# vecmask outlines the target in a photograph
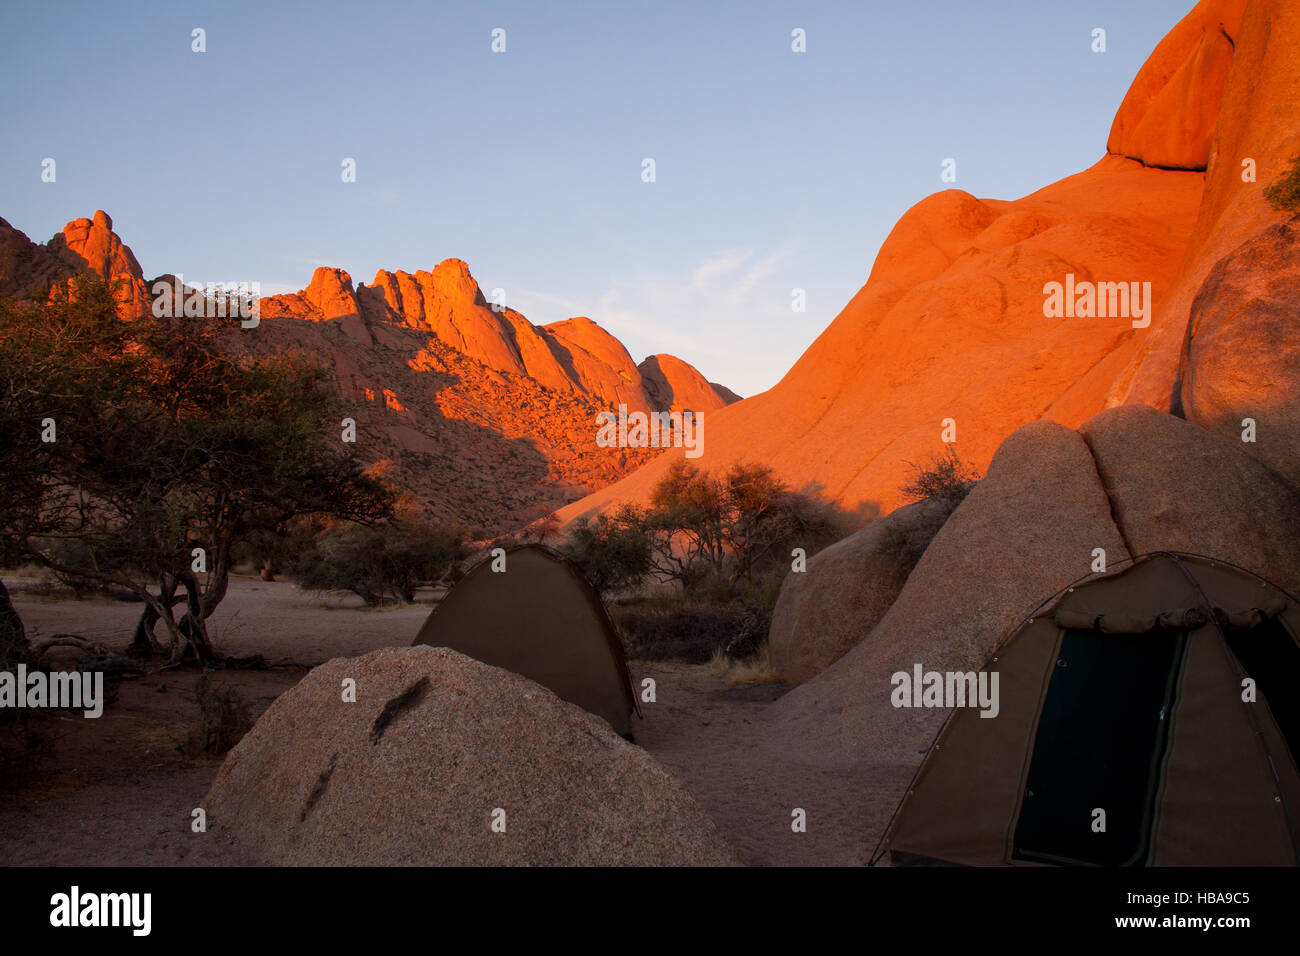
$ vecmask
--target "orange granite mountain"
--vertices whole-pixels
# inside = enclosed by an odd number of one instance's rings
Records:
[[[904,501],[899,486],[948,447],[982,473],[1005,436],[1031,421],[1052,420],[1073,428],[1109,406],[1128,403],[1148,404],[1235,436],[1245,416],[1259,418],[1261,438],[1246,449],[1276,469],[1289,455],[1293,481],[1300,480],[1300,376],[1293,310],[1288,333],[1279,324],[1284,309],[1259,318],[1254,337],[1226,334],[1245,327],[1222,309],[1217,324],[1189,325],[1194,303],[1214,266],[1250,239],[1291,218],[1264,201],[1263,189],[1282,175],[1300,146],[1300,5],[1290,0],[1202,0],[1159,45],[1137,76],[1115,116],[1105,155],[1094,166],[1015,201],[980,199],[954,188],[923,199],[902,217],[881,247],[867,282],[775,387],[710,414],[700,465],[714,470],[745,459],[767,463],[793,487],[810,489],[865,518],[891,511]],[[643,501],[680,452],[673,452],[560,512],[565,521],[628,501]],[[1251,302],[1251,289],[1233,293]]]
[[[116,285],[116,292],[123,314],[135,314],[147,308],[148,298],[141,268],[132,252],[113,231],[112,221],[104,211],[96,211],[92,219],[79,218],[66,223],[64,229],[43,246],[31,242],[27,236],[0,218],[0,295],[26,297],[34,291],[43,296],[73,275],[89,271]]]
[[[489,304],[463,260],[446,259],[429,272],[379,271],[371,284],[354,287],[349,273],[333,268],[317,268],[308,287],[295,294],[271,296],[262,299],[262,318],[292,318],[337,323],[356,340],[373,344],[377,327],[397,326],[430,334],[455,350],[499,372],[525,376],[546,387],[562,393],[589,397],[612,408],[622,404],[639,411],[674,410],[712,411],[738,399],[730,390],[712,385],[690,365],[671,356],[655,355],[637,365],[620,341],[586,316],[537,327],[514,309]]]
[[[653,355],[637,366],[620,341],[586,317],[538,327],[514,310],[489,306],[464,261],[447,259],[429,272],[378,272],[372,285],[357,286],[341,269],[317,268],[305,290],[261,299],[259,324],[238,333],[235,346],[253,352],[295,352],[329,368],[345,398],[353,398],[367,456],[432,517],[491,535],[519,527],[618,478],[661,453],[659,449],[607,449],[596,446],[597,414],[626,404],[630,410],[712,412],[737,399],[729,390],[709,383],[694,367],[670,355]],[[74,274],[91,272],[116,283],[123,314],[147,312],[155,280],[147,282],[132,252],[114,232],[109,216],[98,210],[92,219],[77,219],[42,246],[0,219],[0,295],[41,299]]]

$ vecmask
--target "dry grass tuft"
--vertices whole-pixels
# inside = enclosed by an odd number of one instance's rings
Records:
[[[783,680],[773,667],[769,645],[764,641],[754,656],[739,660],[728,658],[723,650],[716,651],[708,665],[713,672],[719,675],[729,686],[737,686],[770,683],[779,683]]]

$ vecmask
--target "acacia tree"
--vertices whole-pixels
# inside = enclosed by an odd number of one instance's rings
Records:
[[[59,422],[67,423],[79,415],[94,415],[105,406],[105,399],[114,391],[123,398],[134,380],[137,357],[126,348],[129,338],[126,326],[118,320],[112,289],[98,280],[72,279],[64,293],[40,304],[0,298],[0,475],[0,528],[7,560],[21,557],[27,535],[49,530],[53,524],[44,509],[56,486],[54,461],[62,450],[57,442]],[[0,661],[24,659],[31,655],[22,622],[0,581]]]
[[[725,555],[723,529],[725,509],[720,483],[712,476],[703,472],[684,460],[677,460],[652,491],[650,507],[646,510],[644,527],[650,538],[655,569],[664,579],[677,581],[685,589],[692,589],[707,573],[707,568],[720,569]]]
[[[651,537],[646,533],[646,514],[632,504],[624,504],[616,512],[597,515],[594,519],[583,516],[575,522],[561,552],[577,566],[597,591],[603,595],[639,584],[654,567]]]
[[[737,463],[718,475],[704,472],[685,460],[678,460],[653,490],[643,526],[651,541],[654,565],[662,577],[680,582],[688,590],[712,574],[733,589],[742,581],[751,579],[761,564],[772,559],[784,545],[795,542],[814,547],[835,537],[837,530],[830,509],[799,493],[792,491],[764,464]]]
[[[189,530],[189,544],[202,548],[207,574],[202,581],[190,561],[173,575],[185,593],[186,614],[180,623],[186,637],[206,639],[202,625],[226,594],[236,544],[247,537],[276,528],[295,517],[316,514],[361,521],[376,521],[390,513],[391,497],[380,483],[366,475],[363,463],[340,437],[341,408],[322,370],[282,358],[235,361],[223,355],[209,375],[219,387],[200,408],[177,416],[173,424],[185,455],[171,505]]]
[[[406,516],[402,520],[374,525],[343,523],[323,535],[289,567],[303,589],[318,591],[349,591],[360,596],[367,605],[376,606],[388,599],[413,604],[416,588],[441,583],[448,578],[460,553],[461,541],[452,531]]]
[[[798,544],[811,552],[837,538],[840,532],[832,507],[791,489],[777,478],[769,466],[740,463],[729,469],[723,479],[730,510],[726,530],[726,542],[731,568],[730,580],[733,586],[742,580],[750,580],[759,568],[778,558],[784,561],[789,559],[789,547]]]
[[[33,453],[20,482],[29,496],[0,510],[3,530],[13,547],[52,569],[127,588],[147,604],[136,632],[137,645],[152,645],[154,625],[161,620],[170,635],[173,661],[188,657],[205,664],[215,659],[204,624],[226,594],[235,547],[240,541],[302,515],[323,514],[364,521],[383,519],[391,509],[392,494],[366,471],[353,446],[340,441],[340,404],[323,370],[286,357],[239,357],[228,345],[236,320],[140,317],[122,322],[104,303],[113,297],[90,279],[75,282],[66,301],[34,307],[6,306],[0,314],[0,361],[17,361],[22,371],[0,399],[0,419],[31,420],[35,408],[54,408],[57,438],[35,447],[30,426],[9,451],[10,458]],[[23,340],[40,343],[26,350]]]

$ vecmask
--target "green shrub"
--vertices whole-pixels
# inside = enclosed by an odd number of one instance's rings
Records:
[[[614,608],[613,619],[629,657],[650,661],[674,661],[693,664],[707,664],[719,654],[738,659],[754,656],[766,639],[770,622],[770,613],[756,607],[695,601],[646,602]]]
[[[949,446],[943,454],[935,457],[926,465],[918,465],[908,462],[913,470],[913,475],[899,490],[904,496],[914,501],[929,499],[943,500],[955,504],[964,499],[980,478],[974,468],[963,463],[954,451]]]
[[[458,555],[459,541],[454,534],[434,525],[408,523],[370,526],[343,524],[320,537],[306,553],[290,563],[289,569],[303,589],[317,591],[349,591],[360,596],[367,605],[376,606],[387,601],[411,603],[418,587],[438,582],[445,576]]]
[[[250,713],[250,705],[245,702],[241,694],[234,688],[214,686],[208,673],[203,673],[195,685],[195,692],[200,711],[200,722],[198,738],[194,743],[202,753],[215,756],[226,753],[246,734],[253,724]]]
[[[640,514],[633,506],[625,505],[616,514],[600,514],[593,520],[583,517],[575,523],[560,551],[581,570],[593,587],[603,595],[638,586],[652,569],[652,542],[644,527]]]
[[[58,582],[72,591],[75,598],[79,600],[95,594],[113,594],[121,589],[94,574],[95,554],[84,541],[76,539],[50,541],[42,550],[58,565],[51,573]]]
[[[784,577],[780,574],[770,573],[753,581],[741,594],[740,601],[745,606],[766,612],[770,615],[774,610],[778,601]]]
[[[1293,158],[1291,167],[1276,181],[1264,190],[1264,197],[1277,209],[1292,212],[1300,211],[1300,156]]]

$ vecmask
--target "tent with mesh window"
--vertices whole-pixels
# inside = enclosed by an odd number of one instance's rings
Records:
[[[1254,575],[1218,560],[1164,551],[1141,557],[1121,570],[1089,578],[1062,593],[1006,637],[987,667],[999,673],[1000,712],[984,719],[975,708],[957,708],[936,738],[873,857],[873,864],[888,852],[894,865],[1036,865],[1175,866],[1296,865],[1300,854],[1300,643],[1300,602]]]

